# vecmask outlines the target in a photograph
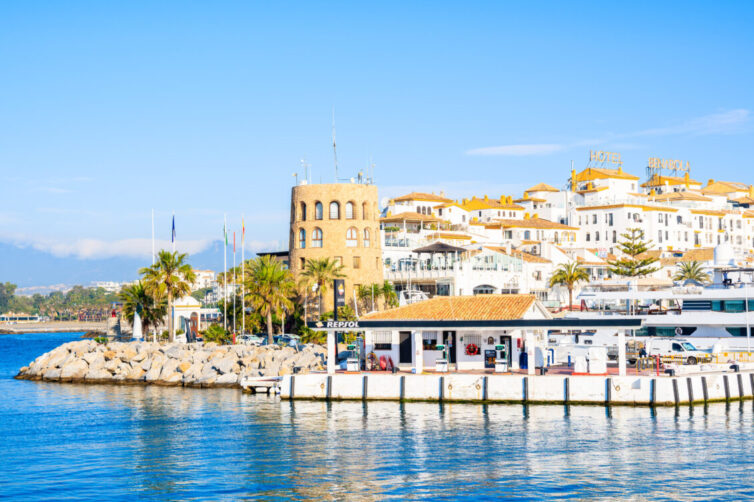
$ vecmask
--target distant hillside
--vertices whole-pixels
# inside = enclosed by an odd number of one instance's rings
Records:
[[[71,285],[79,284],[86,285],[94,281],[128,281],[138,278],[138,269],[149,264],[149,259],[127,258],[83,259],[72,257],[60,257],[28,247],[24,248],[5,243],[0,243],[0,282],[11,282],[23,287],[66,284]],[[204,251],[190,256],[189,261],[195,268],[221,271],[223,266],[223,247],[221,241],[215,241]],[[232,256],[229,252],[229,267],[232,263]],[[255,253],[249,252],[247,258],[254,257]]]

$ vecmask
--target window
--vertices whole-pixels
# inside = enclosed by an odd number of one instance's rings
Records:
[[[347,230],[346,239],[346,247],[358,247],[358,233],[356,228],[352,227]]]
[[[494,286],[488,285],[482,285],[478,286],[473,289],[473,293],[474,295],[485,294],[494,294],[495,290]]]
[[[306,262],[305,258],[301,257],[300,260],[300,267],[303,271],[304,268],[305,270]]]
[[[614,230],[612,234],[612,242],[615,243],[617,242],[617,232]]]
[[[437,350],[436,346],[438,337],[437,335],[437,331],[424,331],[422,334],[422,338],[423,350]]]
[[[356,269],[360,269],[361,261],[359,256],[354,256],[353,259],[353,268]]]
[[[300,229],[299,232],[299,248],[303,250],[306,246],[306,232],[304,229]]]
[[[589,242],[590,240],[590,233],[586,233],[586,241]]]
[[[527,231],[524,231],[524,238],[525,240],[529,240],[531,239],[531,235],[529,230],[525,230]]]
[[[346,204],[346,213],[345,215],[346,219],[355,219],[355,214],[354,205],[351,201]]]
[[[613,217],[613,213],[609,213],[608,216],[608,224],[609,226],[613,226],[614,222]]]
[[[315,219],[318,220],[322,220],[323,218],[323,206],[321,202],[316,202],[315,207]]]
[[[312,247],[316,248],[320,248],[323,247],[323,234],[321,229],[317,228],[315,228],[312,233]]]
[[[362,203],[362,218],[366,220],[368,217],[367,203]]]
[[[330,203],[329,208],[329,219],[340,219],[340,207],[338,202],[334,201]]]
[[[744,327],[726,327],[726,329],[732,336],[736,336],[745,337],[746,335],[746,328]],[[752,331],[754,332],[754,328]]]
[[[595,232],[595,241],[599,241],[600,239],[600,232]]]
[[[364,229],[363,246],[368,248],[371,244],[370,239],[370,230],[367,228]]]
[[[376,331],[373,335],[374,350],[392,350],[392,331]]]
[[[658,242],[661,243],[663,242],[663,235],[662,230],[658,230]]]
[[[334,262],[338,265],[342,265],[343,261],[342,257],[341,256],[338,256],[334,257]]]
[[[306,212],[307,208],[306,203],[302,202],[301,201],[300,208],[300,219],[301,221],[305,221],[307,216]]]
[[[597,218],[598,218],[596,213],[591,216],[593,216],[592,221],[593,219],[592,223],[594,224],[597,224]]]

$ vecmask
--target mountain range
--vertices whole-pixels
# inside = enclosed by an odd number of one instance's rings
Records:
[[[20,288],[36,288],[55,285],[54,290],[69,285],[87,285],[95,281],[130,281],[138,278],[138,269],[149,265],[149,258],[117,257],[101,259],[83,259],[71,256],[61,257],[29,247],[21,247],[8,243],[0,243],[0,282],[12,282]],[[211,243],[204,251],[190,255],[188,261],[195,269],[209,269],[222,272],[223,266],[223,242],[219,240]],[[229,249],[228,266],[232,266],[232,254]],[[251,258],[257,255],[247,250],[246,259]],[[240,263],[240,253],[236,256]]]

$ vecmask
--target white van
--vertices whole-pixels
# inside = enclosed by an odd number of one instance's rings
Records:
[[[707,361],[710,357],[709,353],[698,349],[691,343],[684,339],[668,338],[653,338],[645,342],[645,348],[648,356],[681,356],[684,364],[696,364],[703,361]]]

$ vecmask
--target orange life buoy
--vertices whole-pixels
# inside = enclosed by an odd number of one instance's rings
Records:
[[[467,356],[468,355],[475,355],[479,354],[479,349],[475,344],[471,343],[472,344],[467,345],[465,351]]]

